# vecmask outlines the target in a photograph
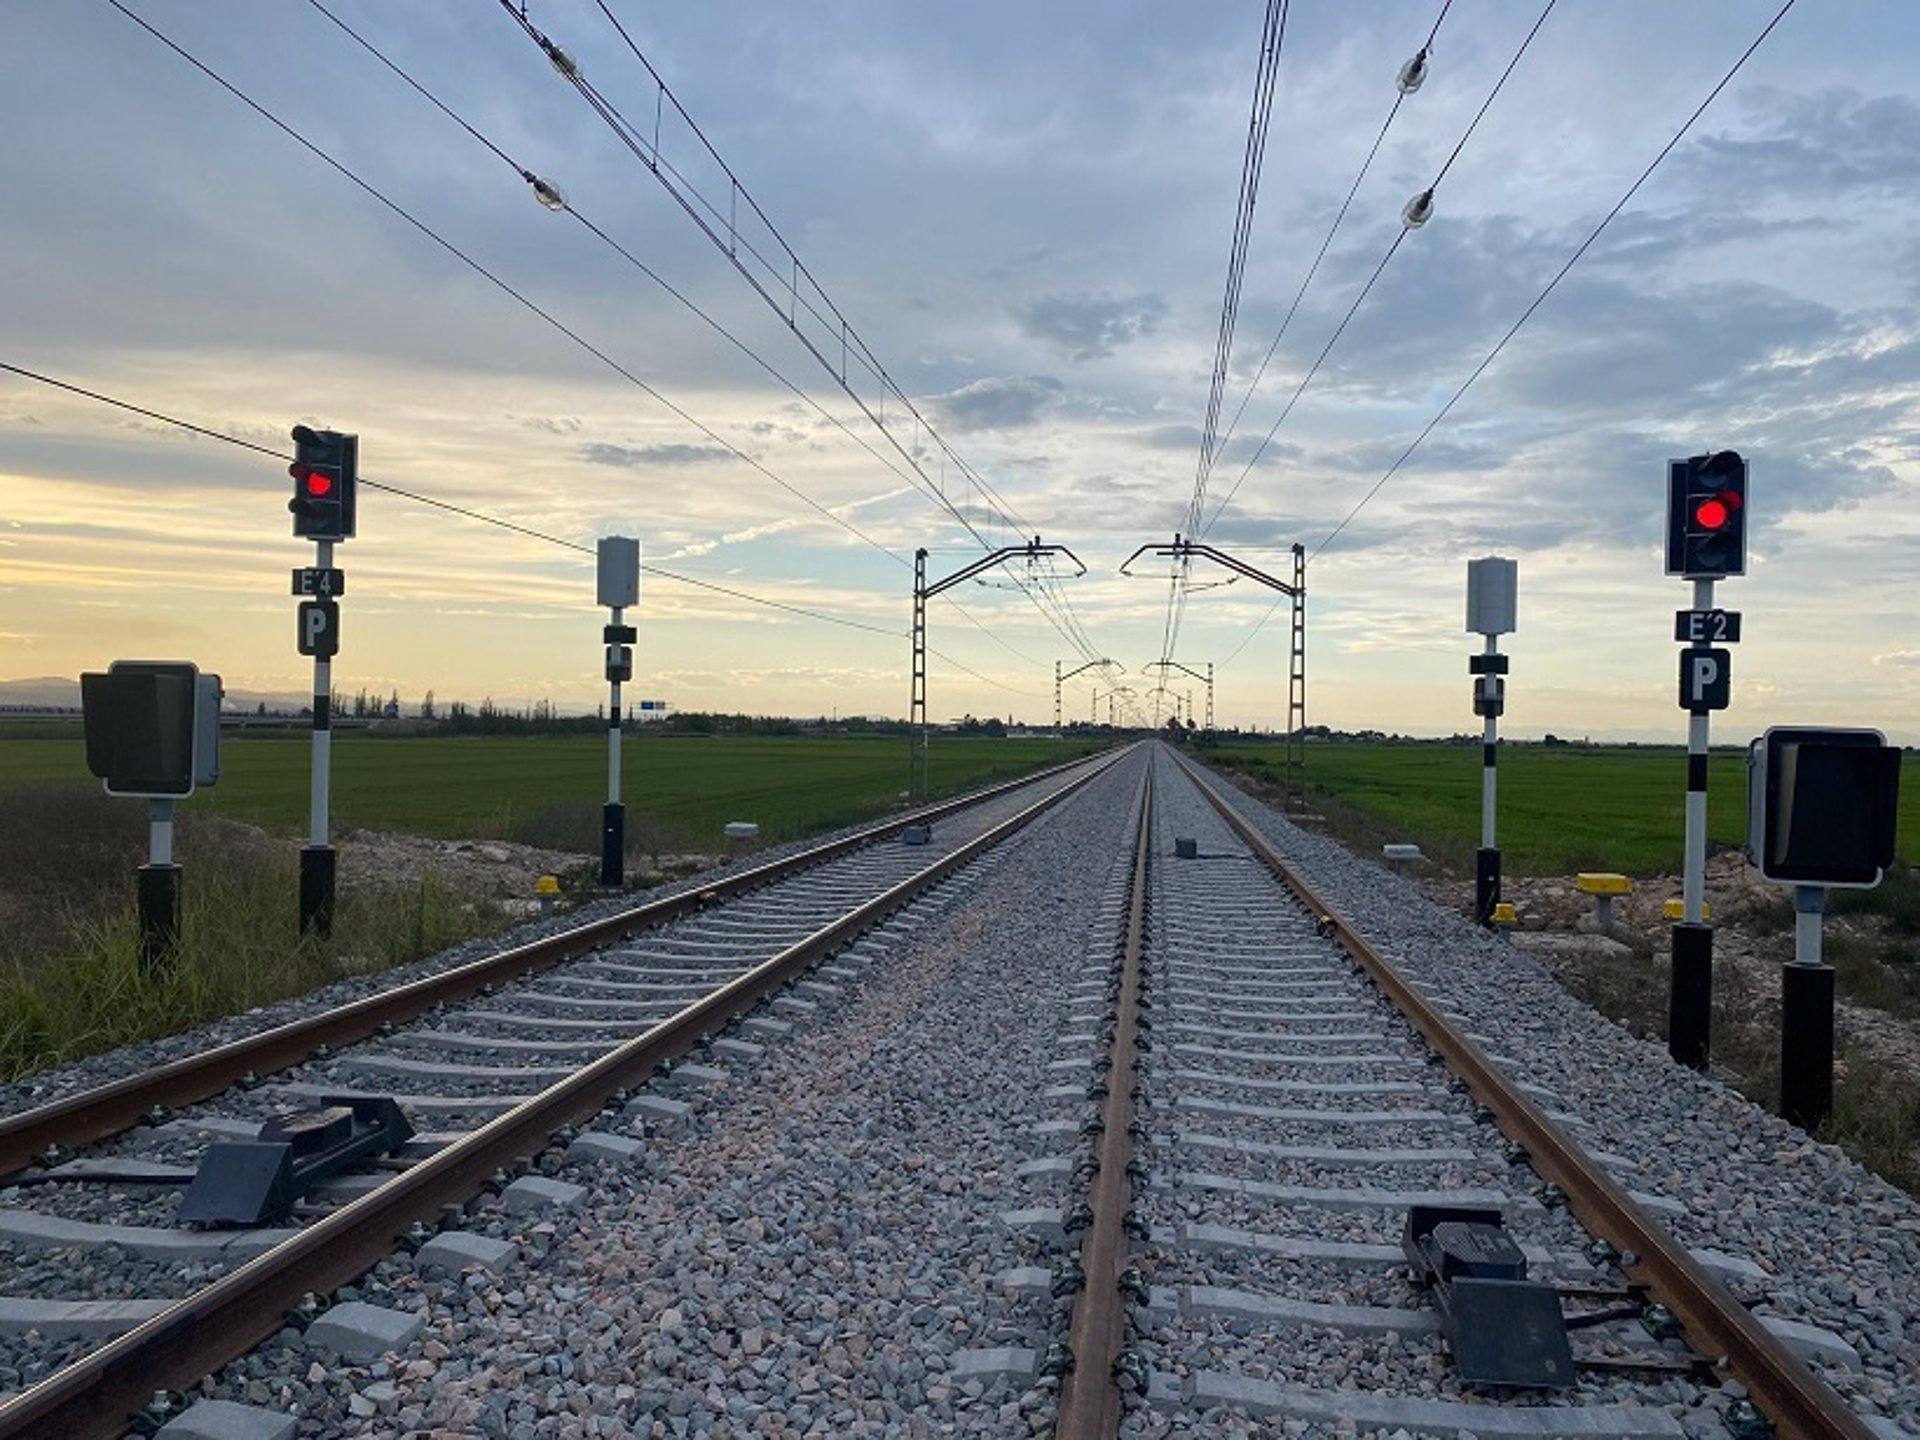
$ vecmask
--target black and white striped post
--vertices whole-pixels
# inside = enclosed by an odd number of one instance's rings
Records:
[[[292,572],[292,592],[297,597],[297,651],[314,659],[309,842],[301,851],[299,883],[299,923],[301,934],[330,935],[335,903],[336,857],[328,834],[332,724],[331,658],[338,652],[340,640],[339,598],[344,594],[344,574],[333,567],[333,544],[355,537],[357,502],[357,435],[296,424],[291,431],[296,456],[288,468],[294,491],[288,505],[295,537],[313,539],[316,549],[315,566]]]
[[[1687,773],[1684,818],[1682,920],[1672,928],[1669,1010],[1669,1052],[1673,1059],[1694,1069],[1705,1069],[1710,1049],[1712,985],[1712,926],[1706,921],[1705,882],[1706,822],[1711,713],[1703,677],[1709,660],[1699,657],[1689,669],[1689,660],[1708,652],[1697,644],[1682,652],[1683,688],[1682,701],[1689,709]],[[1698,614],[1713,611],[1713,579],[1694,580],[1693,609]]]
[[[299,890],[299,924],[301,933],[329,937],[335,906],[336,878],[336,853],[330,842],[330,774],[332,725],[331,702],[331,659],[338,645],[337,611],[315,610],[303,605],[301,636],[303,645],[310,646],[314,658],[311,711],[310,822],[309,838],[300,855]],[[316,540],[315,572],[326,574],[333,570],[333,540]],[[331,631],[324,640],[316,638],[315,630],[323,628]]]
[[[1505,678],[1510,659],[1498,651],[1498,636],[1517,629],[1517,561],[1499,557],[1485,557],[1468,562],[1466,630],[1484,636],[1484,653],[1469,657],[1469,669],[1474,678],[1474,712],[1484,719],[1481,845],[1476,856],[1475,920],[1483,926],[1493,926],[1501,903],[1501,864],[1496,823],[1498,720],[1504,709]]]
[[[621,768],[622,684],[632,679],[632,646],[637,636],[636,628],[623,622],[625,608],[638,604],[640,584],[640,541],[619,535],[600,538],[597,547],[598,602],[609,608],[610,618],[603,630],[605,649],[605,674],[610,686],[608,710],[608,789],[603,811],[600,884],[615,889],[624,883],[625,834]]]
[[[1668,462],[1669,494],[1666,573],[1692,582],[1693,609],[1677,613],[1675,637],[1687,646],[1680,653],[1678,703],[1689,715],[1684,831],[1682,919],[1672,928],[1668,1034],[1669,1056],[1692,1069],[1705,1069],[1709,1057],[1712,995],[1712,930],[1707,918],[1705,895],[1706,822],[1711,711],[1728,707],[1730,694],[1730,652],[1715,643],[1739,640],[1739,614],[1714,609],[1714,581],[1745,574],[1747,464],[1736,452],[1724,451]]]

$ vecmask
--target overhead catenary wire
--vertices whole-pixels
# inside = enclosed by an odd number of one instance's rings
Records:
[[[1784,4],[1616,202],[1479,363],[1409,445],[1312,553],[1316,556],[1326,549],[1368,502],[1392,478],[1493,362],[1614,220],[1653,173],[1798,1],[1786,0]]]
[[[531,22],[524,5],[501,0],[502,7],[627,149],[642,163],[922,480],[924,490],[988,550],[996,544],[924,469],[915,450],[923,433],[946,462],[950,460],[982,499],[990,529],[995,522],[1023,536],[1033,532],[1030,524],[958,453],[892,378],[672,92],[621,22],[604,3],[598,7],[656,86],[655,128],[651,139],[630,123],[611,100],[587,79],[572,56]],[[740,233],[733,214],[724,215],[661,154],[658,125],[663,107],[669,104],[728,179],[730,206],[743,201],[779,248],[785,262],[779,270]],[[1088,660],[1098,653],[1071,617],[1071,604],[1042,584],[1053,609],[1016,577],[1015,581],[1062,636]],[[840,350],[839,366],[798,323],[801,309],[834,331]],[[863,366],[881,386],[878,410],[847,380],[849,362]],[[914,443],[910,448],[885,422],[888,399],[914,420]],[[769,282],[786,290],[785,307],[768,287]],[[768,281],[748,266],[742,253],[758,262]],[[800,294],[802,276],[820,303]]]
[[[192,433],[281,461],[293,459],[288,453],[6,361],[0,361],[2,371]],[[905,638],[907,632],[760,595],[644,562],[640,570],[653,577],[798,616],[895,639]],[[399,485],[360,475],[360,485],[581,554],[595,555],[593,547]],[[983,674],[931,646],[927,652],[954,669],[1003,692],[1044,699],[1038,692],[1011,685]]]
[[[911,485],[912,478],[866,439],[771,363],[569,201],[558,207],[794,396],[850,438],[899,479]],[[309,5],[526,182],[537,187],[546,183],[320,0],[309,0]],[[910,568],[912,562],[766,467],[761,471],[809,506],[897,564]],[[954,596],[941,597],[966,621],[1016,657],[1036,666],[1041,663],[974,616]],[[728,446],[739,458],[748,458],[736,447]]]
[[[884,552],[886,548],[862,533],[686,410],[562,320],[466,252],[205,63],[119,0],[107,0],[108,4],[320,160],[481,277],[703,435],[837,525]]]
[[[258,454],[284,462],[294,458],[285,452],[6,361],[0,361],[2,371]],[[594,547],[433,496],[363,475],[357,482],[363,486],[581,554],[595,555]],[[773,599],[645,563],[641,569],[658,578],[837,625],[897,638],[906,634],[864,621]]]
[[[1193,495],[1184,529],[1190,533],[1203,515],[1206,489],[1213,462],[1219,416],[1229,375],[1239,303],[1249,249],[1267,138],[1285,43],[1288,0],[1268,0],[1251,106],[1243,165],[1216,341],[1216,350],[1200,441]]]
[[[1567,258],[1548,282],[1401,454],[1371,486],[1312,552],[1313,558],[1324,552],[1380,490],[1394,477],[1532,317],[1675,148],[1794,7],[1798,0],[1786,0],[1608,211]],[[1223,664],[1234,660],[1278,609],[1277,602],[1248,632]]]
[[[1285,40],[1289,0],[1268,0],[1250,109],[1248,129],[1208,395],[1201,431],[1192,496],[1181,529],[1192,534],[1204,513],[1206,493],[1216,451],[1218,421],[1229,373],[1238,311],[1264,159],[1264,154]],[[1160,653],[1170,656],[1176,643],[1187,594],[1191,561],[1183,558],[1172,568]]]
[[[1435,191],[1448,174],[1559,2],[1548,0],[1429,185],[1408,208],[1407,217],[1342,318],[1229,489],[1199,531],[1200,536],[1209,532],[1238,492],[1325,363],[1412,228],[1421,221],[1413,219],[1414,208],[1423,202],[1430,211]]]
[[[613,357],[417,217],[199,59],[120,0],[106,0],[109,5],[320,160],[501,291],[711,440],[836,524],[887,554],[886,549],[681,407]],[[963,610],[959,611],[969,622],[1028,663],[1040,664]],[[729,588],[661,572],[663,578],[677,579],[725,594]],[[831,623],[854,623],[834,616]],[[878,633],[895,633],[862,624]],[[489,517],[489,523],[511,525]],[[427,504],[442,504],[421,496]]]
[[[1273,359],[1319,270],[1406,99],[1418,85],[1410,81],[1396,84],[1395,97],[1278,328],[1215,449],[1223,449],[1231,440],[1250,402]],[[1433,23],[1425,42],[1403,73],[1416,67],[1423,78],[1426,64],[1454,0],[1443,0],[1440,11]]]

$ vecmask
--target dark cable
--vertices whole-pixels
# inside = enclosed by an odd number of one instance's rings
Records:
[[[1295,316],[1377,155],[1408,93],[1396,88],[1395,98],[1381,126],[1282,321],[1217,448],[1223,448],[1231,439],[1247,407]],[[1421,50],[1422,55],[1430,52],[1453,1],[1445,0]]]
[[[771,277],[779,274],[763,255],[659,153],[657,137],[651,146],[611,102],[581,75],[550,38],[531,23],[523,7],[501,0],[502,6],[564,76],[625,147],[656,177],[676,202],[727,259],[924,482],[924,490],[986,548],[995,547],[922,467],[918,459],[885,424],[885,397],[892,395],[947,459],[951,459],[978,494],[991,500],[988,524],[996,521],[1024,535],[1032,529],[994,488],[954,451],[888,374],[685,109],[615,15],[602,3],[600,9],[657,87],[658,96],[673,107],[728,179],[732,199],[741,200],[778,243],[791,269],[790,278],[772,282],[785,288],[791,306],[801,306],[823,326],[837,327],[843,362],[838,370],[812,338],[799,327],[795,310],[786,309],[739,257],[743,248]],[[1070,614],[1066,624],[1017,576],[1013,584],[1027,594],[1058,632],[1088,659],[1096,658],[1092,645],[1077,634]],[[858,360],[881,385],[880,413],[848,383],[844,369],[847,358]],[[799,280],[803,276],[830,312],[830,317],[800,295]],[[1065,616],[1065,608],[1056,597],[1048,596]]]
[[[1567,259],[1545,287],[1413,441],[1313,551],[1311,559],[1322,553],[1405,463],[1537,310],[1688,132],[1796,4],[1797,0],[1786,1],[1597,225]],[[1237,657],[1256,634],[1280,607],[1278,600],[1251,629],[1223,664]]]
[[[1585,239],[1577,247],[1541,291],[1400,456],[1312,552],[1317,558],[1404,464],[1523,327],[1675,147],[1790,10],[1798,0],[1786,0],[1781,8]]]
[[[108,4],[142,28],[275,127],[465,265],[682,420],[741,461],[841,527],[879,549],[886,550],[875,542],[662,394],[614,358],[419,219],[238,88],[118,0],[107,0]]]
[[[1404,223],[1373,273],[1271,427],[1225,496],[1200,531],[1202,535],[1211,529],[1253,469],[1321,367],[1411,228]],[[1458,158],[1467,142],[1531,45],[1559,0],[1547,0],[1546,5],[1512,57],[1425,193],[1429,198]]]
[[[0,360],[0,370],[280,461],[289,461],[293,457],[283,452]],[[387,493],[579,553],[594,554],[593,548],[508,520],[362,475],[357,482],[366,488]],[[897,638],[906,633],[772,599],[643,563],[642,570],[663,579],[834,624]]]

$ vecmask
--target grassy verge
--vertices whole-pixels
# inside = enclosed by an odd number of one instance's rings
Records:
[[[149,971],[142,967],[130,892],[131,865],[71,877],[73,893],[88,897],[35,922],[36,934],[58,925],[57,944],[38,952],[10,942],[0,963],[0,1079],[12,1080],[40,1069],[123,1045],[175,1033],[340,979],[401,964],[504,926],[507,918],[491,903],[457,895],[431,874],[415,884],[343,890],[330,941],[300,938],[293,899],[297,893],[298,857],[293,845],[263,844],[256,831],[188,819],[181,838],[196,860],[183,871],[182,940],[169,965]]]
[[[1879,1065],[1865,1045],[1847,1044],[1836,1058],[1834,1113],[1815,1138],[1839,1146],[1863,1165],[1912,1194],[1920,1195],[1920,1080]],[[1778,992],[1765,989],[1739,968],[1716,967],[1712,1030],[1712,1065],[1750,1100],[1778,1114],[1780,1033]],[[1590,956],[1555,966],[1561,983],[1592,1007],[1637,1035],[1664,1044],[1666,1032],[1667,965],[1647,947],[1635,947],[1629,955]]]
[[[630,736],[622,748],[622,796],[630,818],[652,816],[693,848],[713,851],[730,821],[754,821],[772,843],[871,817],[896,805],[908,779],[908,750],[904,737]],[[597,737],[381,737],[365,732],[339,732],[333,747],[332,809],[338,827],[407,831],[448,839],[517,838],[522,827],[553,807],[595,807],[605,798],[606,742]],[[308,804],[309,746],[294,739],[239,736],[222,741],[222,780],[185,803],[185,814],[219,815],[276,830],[293,831],[305,824]],[[942,736],[930,745],[929,778],[934,791],[949,791],[1065,761],[1096,747],[1082,742]],[[87,783],[83,748],[77,740],[20,740],[0,744],[0,793],[34,782]],[[599,852],[597,820],[588,845],[567,847]]]

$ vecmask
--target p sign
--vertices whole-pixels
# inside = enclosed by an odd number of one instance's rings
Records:
[[[1730,651],[1723,648],[1691,648],[1680,651],[1679,702],[1681,709],[1697,714],[1726,709],[1730,702]]]
[[[297,620],[297,645],[300,654],[327,660],[337,653],[339,646],[339,607],[337,602],[330,600],[309,600],[299,603]]]

